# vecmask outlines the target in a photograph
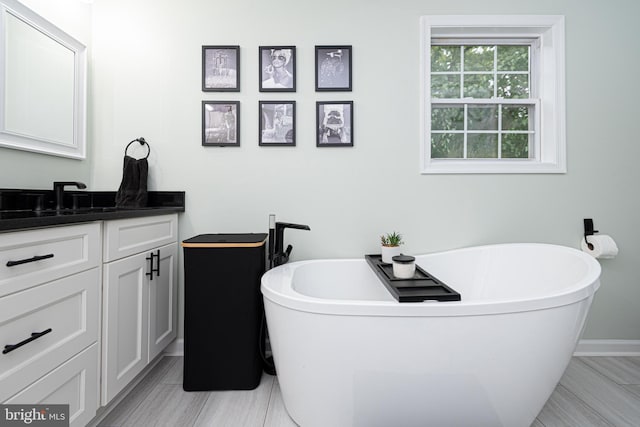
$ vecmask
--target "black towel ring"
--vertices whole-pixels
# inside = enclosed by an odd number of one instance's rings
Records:
[[[145,137],[141,137],[133,140],[126,146],[125,151],[125,155],[127,155],[127,151],[130,145],[136,141],[140,143],[140,145],[146,145],[148,150],[148,152],[146,156],[143,158],[147,159],[149,157],[150,153],[150,146],[144,138]]]

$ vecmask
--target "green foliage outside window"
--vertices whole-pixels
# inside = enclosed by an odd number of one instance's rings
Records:
[[[494,67],[494,53],[496,50],[496,46],[464,46],[464,71],[468,72],[471,71],[493,71]]]
[[[529,65],[529,46],[497,46],[497,71],[528,71]]]
[[[449,72],[460,71],[460,47],[456,46],[432,46],[431,51],[431,72]]]
[[[525,159],[530,157],[532,105],[467,103],[466,113],[463,98],[484,99],[502,98],[507,99],[528,99],[530,95],[529,78],[529,45],[474,45],[464,46],[433,45],[431,49],[431,95],[433,100],[431,119],[431,158],[465,158],[465,133],[466,137],[466,158],[481,158],[494,159],[499,158]],[[436,99],[460,100],[461,104],[438,104]]]
[[[498,134],[478,134],[468,133],[468,158],[498,158]]]

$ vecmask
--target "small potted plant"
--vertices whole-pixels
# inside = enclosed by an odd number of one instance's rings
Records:
[[[392,257],[396,255],[400,255],[400,245],[404,244],[401,234],[394,231],[394,232],[385,234],[381,236],[381,245],[382,262],[387,263],[392,263]]]

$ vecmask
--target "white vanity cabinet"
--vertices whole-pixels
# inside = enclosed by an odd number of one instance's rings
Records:
[[[177,214],[107,221],[104,224],[103,247],[102,392],[102,404],[106,405],[158,355],[177,336]]]
[[[98,405],[99,387],[99,344],[101,232],[101,222],[94,222],[75,225],[0,233],[0,348],[0,402],[8,404],[70,404],[70,426],[83,426],[95,416]]]

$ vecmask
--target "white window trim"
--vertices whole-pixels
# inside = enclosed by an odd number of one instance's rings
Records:
[[[555,15],[432,15],[421,17],[421,64],[420,69],[421,113],[421,174],[499,173],[566,173],[566,143],[564,17]],[[516,159],[489,160],[485,159],[431,159],[431,134],[430,55],[432,37],[463,38],[487,38],[493,40],[497,38],[534,38],[540,41],[539,72],[532,71],[532,86],[536,84],[540,106],[538,115],[540,122],[538,139],[540,148],[535,158],[530,160]]]

